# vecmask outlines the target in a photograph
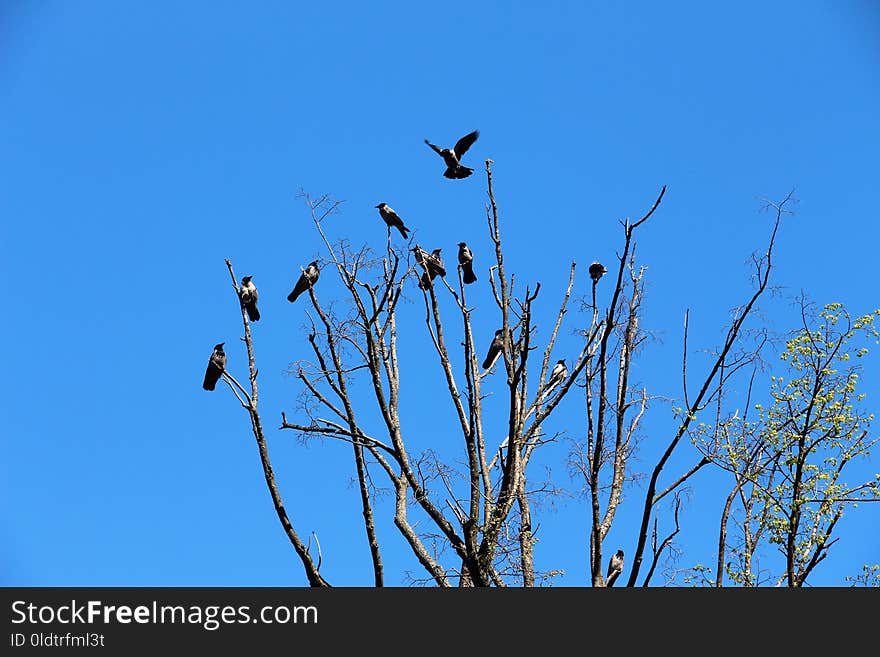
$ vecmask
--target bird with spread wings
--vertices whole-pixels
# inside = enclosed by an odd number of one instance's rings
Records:
[[[447,168],[444,173],[444,177],[451,179],[462,179],[468,177],[473,173],[473,169],[460,164],[460,160],[477,139],[480,131],[476,130],[459,139],[452,149],[446,148],[441,148],[426,139],[424,140],[427,145],[439,155],[443,158]]]

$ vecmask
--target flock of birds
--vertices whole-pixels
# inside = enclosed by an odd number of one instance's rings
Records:
[[[475,130],[460,138],[452,148],[441,148],[425,139],[425,143],[443,159],[446,166],[443,176],[449,179],[465,179],[473,173],[473,169],[461,164],[461,159],[479,137],[479,131]],[[412,249],[416,262],[421,265],[424,271],[419,281],[419,288],[425,290],[437,276],[446,277],[446,270],[439,247],[429,253],[417,244]],[[227,357],[223,348],[225,344],[221,342],[215,345],[209,360],[202,387],[209,391],[214,390],[226,367]],[[238,289],[239,299],[251,323],[261,318],[257,305],[259,294],[251,276],[244,276]],[[300,295],[316,284],[320,276],[319,260],[314,260],[305,267],[287,298],[289,302],[294,303]],[[383,202],[376,205],[380,216],[389,229],[395,228],[405,240],[411,231],[392,207]],[[473,254],[465,242],[458,242],[458,263],[462,270],[462,280],[466,285],[478,281],[473,269]],[[560,359],[553,368],[542,393],[544,397],[567,378],[569,373],[564,359]],[[495,334],[482,365],[483,370],[489,370],[495,363],[503,349],[503,329],[498,329]],[[592,280],[597,281],[607,271],[599,262],[593,262],[588,269]]]
[[[461,164],[461,159],[479,136],[479,131],[474,130],[458,140],[453,148],[441,148],[425,139],[425,143],[434,151],[443,158],[446,168],[443,174],[447,179],[465,179],[473,173],[473,169]],[[411,249],[416,261],[424,270],[418,285],[423,291],[437,276],[446,277],[446,271],[439,247],[429,253],[417,244]],[[225,343],[221,342],[215,345],[209,360],[202,388],[212,391],[225,370],[228,359],[223,348]],[[251,322],[259,321],[260,315],[257,304],[259,293],[250,275],[243,277],[237,293],[241,304]],[[320,275],[319,260],[311,261],[303,270],[287,299],[291,304],[318,281]],[[394,209],[386,203],[382,202],[375,206],[388,229],[396,229],[404,239],[408,239],[410,230]],[[459,242],[458,261],[462,271],[462,279],[465,284],[472,284],[478,280],[473,270],[473,255],[466,242]],[[543,400],[559,385],[568,378],[569,374],[565,359],[560,359],[554,366],[546,384],[540,393]],[[503,329],[497,329],[482,365],[483,370],[491,369],[502,352],[504,342]],[[619,550],[611,557],[606,580],[606,586],[611,586],[623,570],[624,560],[623,550]],[[607,271],[603,265],[595,260],[588,268],[589,277],[596,283]]]

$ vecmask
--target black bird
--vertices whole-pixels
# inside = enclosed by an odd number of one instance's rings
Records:
[[[295,286],[287,298],[290,303],[295,302],[299,295],[315,284],[319,277],[318,260],[311,262],[302,273]]]
[[[383,202],[375,206],[379,211],[380,215],[386,224],[390,227],[395,227],[401,234],[404,239],[407,239],[409,230],[404,224],[402,220],[392,208]]]
[[[615,555],[611,557],[606,578],[606,586],[609,587],[613,586],[615,581],[622,572],[624,565],[624,552],[622,549],[618,549]]]
[[[424,140],[427,145],[444,159],[447,167],[443,175],[447,178],[452,179],[460,179],[468,177],[473,173],[473,169],[461,165],[460,161],[463,156],[479,136],[479,131],[475,130],[461,138],[457,141],[453,149],[445,148],[440,148],[426,139]]]
[[[503,348],[503,329],[498,329],[496,332],[488,351],[486,358],[482,364],[482,369],[487,370],[491,368],[501,353]]]
[[[446,274],[445,265],[441,256],[442,249],[438,248],[433,250],[428,259],[428,268],[432,279],[438,275],[444,278]]]
[[[414,254],[416,262],[426,268],[428,267],[428,261],[430,256],[420,245],[416,244],[411,250]]]
[[[547,383],[545,387],[545,392],[543,397],[545,397],[557,386],[563,382],[568,378],[569,373],[565,363],[565,359],[561,359],[554,365]]]
[[[260,314],[257,307],[258,291],[252,280],[252,276],[243,276],[238,292],[241,304],[246,311],[250,321],[254,322],[260,320]]]
[[[418,244],[413,250],[415,254],[416,261],[424,267],[425,271],[420,279],[419,286],[420,289],[426,289],[428,283],[438,276],[445,277],[446,274],[445,265],[440,254],[442,249],[435,249],[429,254],[424,251]]]
[[[588,271],[591,279],[596,283],[607,271],[604,266],[597,261],[594,261],[589,267]]]
[[[463,283],[468,284],[475,282],[477,278],[473,271],[473,255],[469,248],[465,242],[459,242],[458,260],[463,272]]]
[[[203,389],[213,391],[217,382],[225,369],[227,358],[223,348],[224,343],[219,343],[214,346],[213,352],[210,356],[203,383]]]

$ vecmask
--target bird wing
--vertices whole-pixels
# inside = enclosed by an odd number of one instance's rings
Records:
[[[479,131],[474,131],[459,139],[456,143],[453,150],[457,158],[461,159],[462,157],[477,139],[479,135]]]
[[[424,250],[417,246],[413,249],[414,257],[417,263],[427,267],[426,257],[428,254]]]
[[[622,559],[615,554],[611,558],[609,562],[608,573],[605,577],[609,577],[613,574],[622,572],[623,566]]]
[[[423,141],[433,150],[437,153],[437,154],[442,156],[442,152],[440,148],[426,139]]]
[[[482,365],[484,369],[489,369],[502,350],[503,346],[503,340],[500,336],[496,336],[493,340],[488,351],[486,358]]]
[[[214,390],[217,382],[221,374],[221,372],[212,361],[208,363],[203,382],[203,389],[208,390]]]
[[[433,274],[445,277],[446,275],[445,265],[441,257],[437,254],[432,254],[430,257],[430,268]]]
[[[308,288],[309,280],[305,272],[298,279],[292,292],[288,296],[288,300],[292,302],[293,301]]]
[[[489,369],[492,365],[498,356],[500,352],[500,346],[496,346],[494,342],[490,347],[486,357],[482,365],[483,369]]]
[[[219,354],[215,352],[211,356],[204,376],[203,387],[206,390],[214,390],[216,384],[225,368],[226,360],[225,354]]]

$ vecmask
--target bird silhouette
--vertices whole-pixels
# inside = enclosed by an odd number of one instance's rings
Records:
[[[403,221],[395,211],[388,204],[383,202],[375,206],[379,211],[380,215],[388,227],[395,227],[400,233],[404,239],[408,238],[409,229],[405,226]]]
[[[318,267],[318,260],[311,262],[303,271],[294,288],[287,298],[290,303],[295,302],[299,295],[306,291],[310,287],[316,283],[319,277],[320,271]]]
[[[468,284],[475,282],[477,278],[473,271],[473,256],[471,251],[465,242],[459,242],[458,262],[461,266],[463,275],[463,283]]]
[[[609,587],[613,586],[615,581],[622,572],[624,565],[624,552],[622,549],[618,549],[616,553],[610,558],[606,579],[606,586]]]
[[[211,391],[215,390],[216,384],[226,367],[227,358],[223,348],[225,343],[222,342],[215,345],[212,353],[209,359],[208,365],[205,374],[203,384],[203,389]]]
[[[491,368],[501,353],[504,345],[503,336],[503,329],[498,329],[496,331],[487,353],[486,357],[482,364],[482,369],[487,370]]]
[[[252,280],[252,276],[244,276],[238,291],[239,296],[242,307],[246,310],[249,320],[253,322],[260,320],[260,314],[257,305],[258,295],[258,291]]]
[[[426,269],[419,280],[419,288],[424,290],[437,276],[445,277],[446,273],[445,266],[441,256],[441,249],[434,249],[430,254],[424,251],[418,244],[413,250],[415,254],[416,261]]]
[[[588,270],[590,277],[594,282],[598,282],[598,281],[607,271],[604,266],[597,261],[595,261],[589,266]]]
[[[461,159],[467,151],[477,139],[480,132],[476,130],[468,134],[458,140],[452,149],[446,148],[440,148],[426,139],[424,141],[429,147],[442,157],[447,167],[443,175],[447,178],[452,179],[460,179],[468,177],[473,173],[473,169],[464,166],[459,163]]]
[[[423,249],[418,243],[410,250],[413,252],[416,263],[427,269],[428,265],[428,261],[431,255]]]
[[[542,396],[542,399],[546,398],[552,391],[555,388],[568,378],[569,373],[565,363],[565,359],[560,359],[554,366],[549,377]]]

